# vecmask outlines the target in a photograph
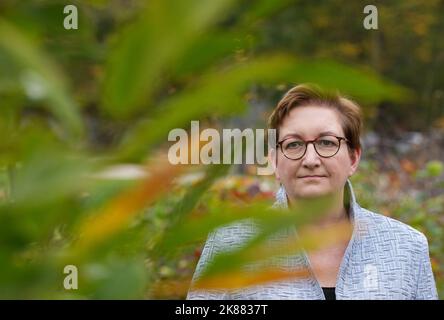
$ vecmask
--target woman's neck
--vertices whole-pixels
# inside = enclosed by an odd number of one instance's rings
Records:
[[[344,189],[334,195],[332,200],[332,204],[329,210],[320,218],[316,224],[323,225],[333,225],[343,223],[349,220],[349,213],[344,204]]]
[[[341,191],[335,194],[332,199],[332,203],[329,210],[325,213],[318,219],[313,224],[321,227],[324,226],[328,226],[332,225],[341,224],[349,221],[349,209],[345,206],[344,195],[344,190],[342,189]],[[289,201],[290,207],[292,201]]]

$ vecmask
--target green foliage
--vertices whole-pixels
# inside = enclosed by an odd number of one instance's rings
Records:
[[[230,6],[233,1],[229,0],[220,0],[205,2],[192,0],[187,2],[167,1],[158,1],[147,6],[143,13],[139,15],[136,22],[125,28],[116,37],[115,49],[110,56],[104,86],[104,107],[114,115],[124,116],[133,114],[139,108],[149,106],[152,94],[168,80],[168,75],[174,72],[176,62],[181,55],[198,40],[201,30],[211,28]]]
[[[16,64],[21,67],[22,72],[20,75],[24,88],[28,92],[28,96],[32,99],[46,99],[48,102],[44,105],[51,110],[55,116],[59,118],[66,132],[65,133],[77,139],[82,133],[83,127],[75,100],[68,93],[64,77],[53,62],[18,28],[5,20],[0,20],[0,44],[11,59],[14,59]]]
[[[266,235],[288,226],[289,222],[302,224],[309,220],[311,209],[294,216],[267,215],[263,203],[260,207],[231,209],[210,197],[211,185],[229,172],[227,165],[192,169],[205,175],[196,185],[182,187],[174,180],[191,171],[168,165],[164,151],[169,130],[187,125],[190,120],[206,120],[212,117],[225,118],[240,114],[248,108],[247,94],[252,86],[259,84],[272,85],[309,81],[346,92],[369,103],[387,100],[401,101],[409,94],[407,90],[360,66],[347,66],[336,61],[298,58],[281,50],[256,54],[255,27],[287,5],[289,1],[260,1],[253,5],[235,6],[234,1],[221,0],[213,1],[130,1],[127,7],[111,1],[94,1],[77,3],[83,20],[78,33],[62,29],[62,2],[51,3],[37,0],[19,4],[11,0],[0,4],[0,145],[0,298],[93,298],[155,298],[153,291],[158,279],[169,275],[167,266],[183,260],[178,254],[179,244],[192,243],[202,239],[213,228],[238,219],[259,218],[264,220],[265,231],[254,241],[261,242]],[[143,177],[123,180],[103,178],[102,172],[123,161],[134,164],[147,163]],[[79,290],[71,291],[63,289],[63,267],[69,264],[77,265],[79,272]],[[197,221],[193,215],[207,199],[208,208]],[[243,262],[241,251],[238,258],[232,257],[232,269]],[[216,268],[227,269],[226,265],[215,263]]]

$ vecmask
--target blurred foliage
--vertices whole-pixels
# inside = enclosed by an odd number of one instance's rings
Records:
[[[412,0],[395,0],[389,1],[377,0],[370,2],[378,8],[378,30],[370,31],[362,28],[363,8],[370,3],[362,0],[347,2],[340,0],[327,1],[322,3],[306,0],[301,0],[279,12],[275,19],[261,21],[262,30],[256,51],[282,48],[299,56],[314,58],[332,58],[341,62],[365,65],[382,75],[396,81],[415,92],[413,97],[401,104],[381,102],[366,110],[368,117],[367,123],[377,127],[378,131],[389,134],[401,130],[427,130],[431,127],[443,128],[444,110],[444,44],[442,31],[444,27],[444,3],[439,0],[422,1]],[[248,12],[248,5],[244,8]]]
[[[360,63],[346,64],[334,55],[303,55],[277,45],[268,47],[262,39],[270,22],[278,24],[277,16],[293,11],[291,1],[200,1],[196,0],[130,1],[111,0],[71,1],[79,10],[79,30],[64,30],[63,25],[65,0],[2,0],[0,6],[0,166],[0,298],[124,299],[135,298],[182,297],[189,284],[191,270],[199,253],[195,248],[212,228],[241,219],[263,219],[264,231],[245,248],[235,253],[229,266],[222,257],[214,266],[215,283],[223,283],[228,271],[235,275],[242,264],[254,258],[249,254],[267,235],[291,224],[307,223],[323,210],[320,204],[306,203],[292,213],[268,215],[272,188],[263,193],[259,190],[236,188],[236,199],[219,197],[217,184],[230,170],[229,166],[171,166],[166,158],[167,136],[171,128],[188,127],[190,120],[225,121],[245,113],[250,106],[249,96],[253,87],[260,86],[275,93],[288,84],[309,81],[346,92],[353,97],[371,105],[384,101],[399,103],[414,96],[412,92]],[[136,178],[111,178],[103,173],[123,163],[140,165],[144,170]],[[63,267],[70,264],[77,266],[79,271],[79,290],[63,289]],[[247,280],[248,284],[296,275],[281,275],[272,270]],[[425,171],[437,175],[442,168],[433,162]],[[313,36],[295,32],[314,44]],[[436,257],[443,247],[431,246]],[[244,199],[254,199],[254,205],[245,206]],[[311,11],[309,4],[301,1],[301,6]],[[443,264],[435,260],[435,269]]]

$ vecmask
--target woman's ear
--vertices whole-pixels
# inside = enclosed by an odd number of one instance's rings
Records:
[[[279,173],[277,169],[277,152],[275,148],[271,148],[269,153],[268,154],[268,159],[269,161],[272,165],[273,170],[275,174],[276,179],[279,181],[280,181],[280,178]]]
[[[351,163],[349,174],[349,177],[353,175],[357,169],[359,164],[362,152],[361,148],[357,149],[351,149],[349,152]]]

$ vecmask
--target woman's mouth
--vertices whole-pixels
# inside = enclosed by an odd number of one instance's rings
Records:
[[[325,178],[325,176],[313,175],[309,175],[305,176],[302,176],[298,178],[305,179],[318,179]]]

